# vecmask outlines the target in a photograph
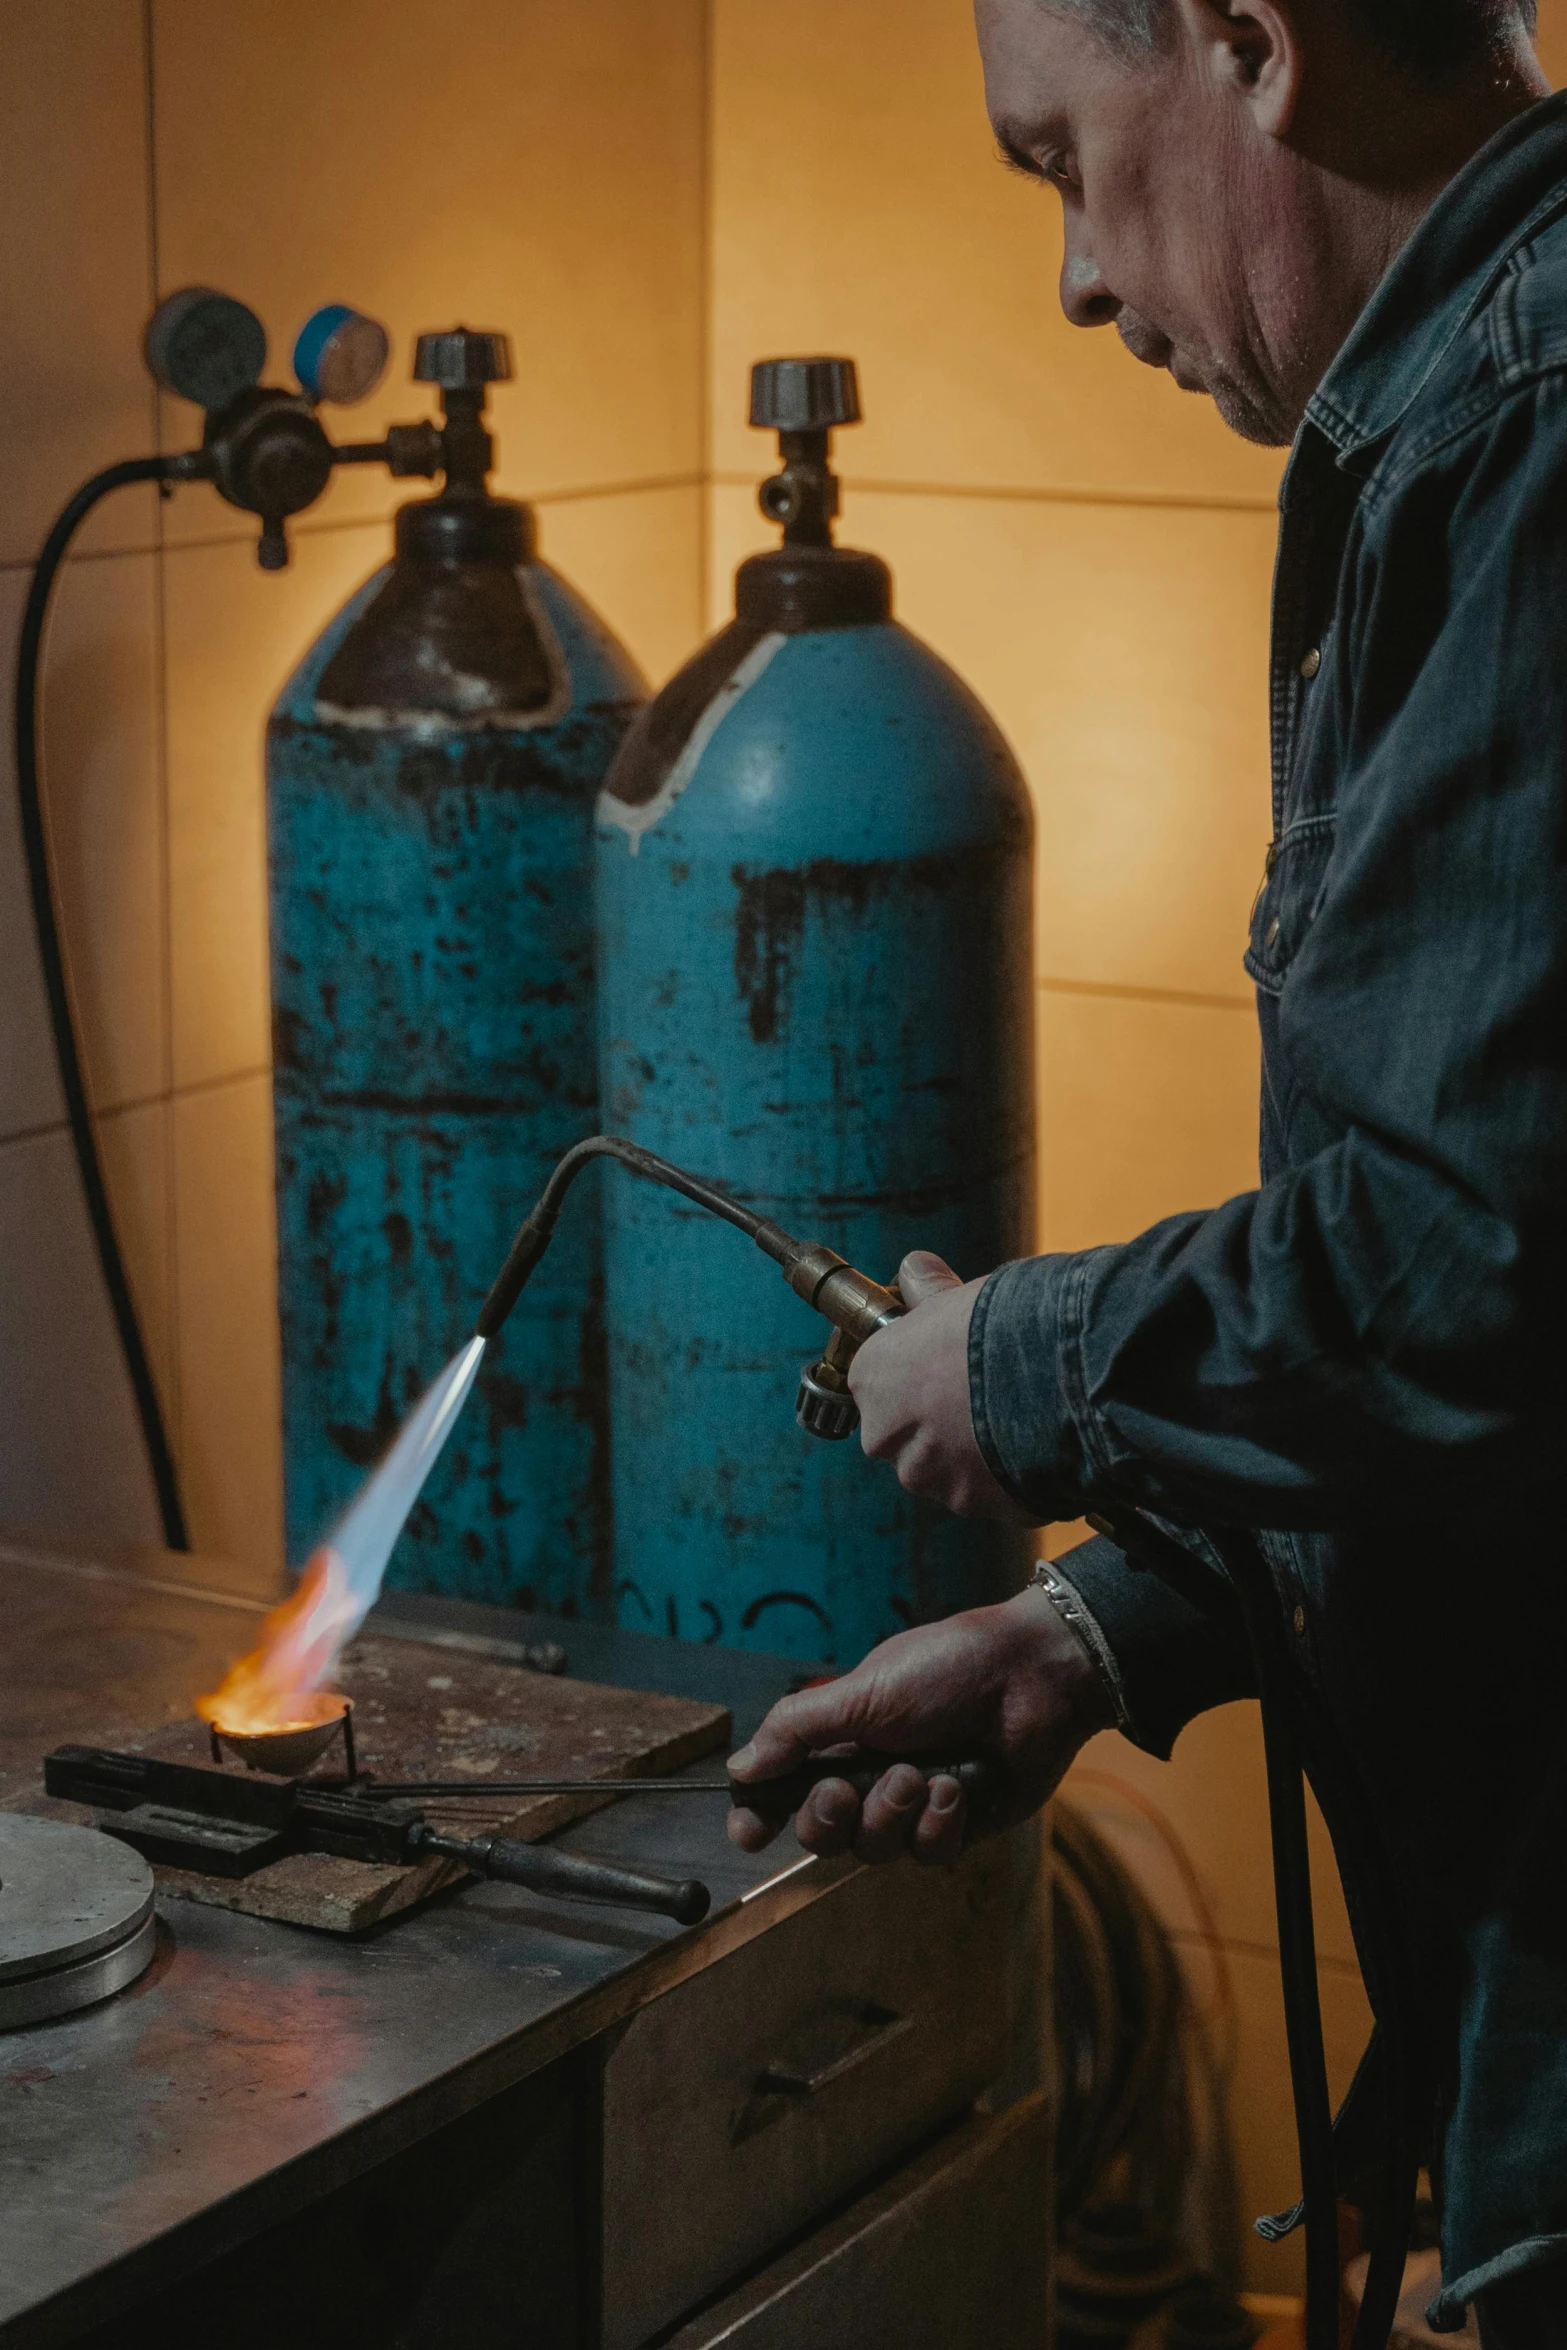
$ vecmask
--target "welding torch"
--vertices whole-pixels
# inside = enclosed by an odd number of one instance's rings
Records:
[[[859,1412],[848,1386],[848,1370],[860,1345],[907,1310],[896,1286],[878,1283],[821,1242],[797,1239],[775,1222],[746,1207],[716,1185],[621,1137],[593,1136],[575,1145],[560,1161],[522,1227],[477,1319],[475,1335],[488,1340],[501,1329],[550,1243],[565,1195],[581,1170],[595,1158],[610,1157],[636,1175],[666,1186],[747,1235],[781,1270],[791,1289],[832,1325],[823,1357],[803,1368],[796,1403],[796,1420],[810,1435],[829,1441],[848,1439],[859,1426]]]
[[[796,1420],[812,1437],[842,1442],[859,1428],[859,1412],[848,1385],[848,1370],[861,1344],[907,1312],[896,1285],[878,1283],[821,1241],[801,1240],[708,1181],[624,1138],[594,1135],[575,1146],[560,1161],[520,1230],[478,1317],[476,1335],[487,1340],[501,1329],[549,1245],[566,1193],[580,1171],[594,1159],[609,1156],[637,1176],[666,1186],[742,1232],[779,1266],[793,1292],[828,1320],[831,1332],[822,1356],[802,1369],[796,1401]],[[828,1780],[847,1781],[862,1798],[897,1763],[910,1762],[928,1779],[951,1777],[963,1788],[973,1825],[981,1828],[999,1803],[1001,1774],[984,1759],[860,1754],[815,1759],[793,1773],[768,1781],[731,1784],[732,1801],[780,1827],[795,1815],[815,1787]],[[495,1783],[495,1794],[603,1792],[573,1783]],[[721,1782],[656,1782],[659,1793],[720,1792]],[[394,1790],[402,1796],[456,1792],[446,1784],[409,1783]],[[624,1789],[654,1792],[654,1783],[632,1779]]]
[[[831,1333],[821,1359],[802,1368],[795,1418],[811,1436],[840,1442],[858,1429],[860,1413],[848,1386],[848,1371],[860,1346],[908,1311],[896,1285],[878,1283],[821,1242],[799,1239],[712,1183],[622,1137],[593,1136],[574,1146],[559,1162],[520,1230],[477,1319],[476,1335],[487,1340],[502,1328],[549,1244],[566,1194],[579,1172],[595,1158],[610,1157],[637,1176],[666,1186],[742,1232],[779,1266],[792,1290],[830,1323]],[[733,1799],[777,1825],[793,1816],[813,1787],[828,1778],[846,1778],[862,1796],[895,1764],[908,1759],[929,1778],[953,1776],[964,1789],[976,1826],[998,1807],[1004,1782],[997,1767],[977,1759],[954,1763],[919,1757],[857,1755],[847,1762],[815,1761],[785,1779],[735,1785]],[[1150,1570],[1188,1595],[1207,1614],[1223,1614],[1222,1587],[1189,1552],[1134,1508],[1090,1515],[1089,1524],[1117,1544],[1133,1569]],[[668,1782],[669,1791],[701,1791],[702,1782]],[[505,1792],[546,1792],[545,1786],[507,1784]],[[451,1790],[421,1784],[398,1792],[429,1794]],[[578,1792],[564,1783],[549,1791]],[[648,1781],[627,1783],[652,1792]]]

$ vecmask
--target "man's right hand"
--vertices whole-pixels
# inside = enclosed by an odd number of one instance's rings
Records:
[[[1005,1826],[1038,1810],[1054,1791],[1081,1745],[1114,1718],[1108,1695],[1085,1646],[1041,1590],[1031,1587],[1013,1600],[893,1636],[846,1676],[782,1699],[728,1767],[741,1786],[779,1776],[846,1745],[889,1754],[946,1750],[954,1761],[979,1753],[998,1766],[1005,1781],[1005,1801],[985,1826]],[[967,1823],[965,1798],[955,1778],[926,1779],[910,1765],[892,1765],[862,1802],[847,1780],[823,1780],[794,1818],[799,1843],[822,1856],[851,1850],[868,1862],[888,1861],[905,1853],[932,1865],[952,1865],[962,1851]],[[748,1851],[761,1851],[777,1831],[754,1812],[738,1807],[730,1813],[729,1837]]]

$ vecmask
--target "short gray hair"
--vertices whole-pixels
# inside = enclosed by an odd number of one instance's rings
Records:
[[[1342,0],[1347,9],[1392,60],[1424,79],[1435,79],[1493,52],[1520,28],[1534,35],[1538,0]],[[1167,42],[1173,23],[1174,0],[1043,0],[1054,13],[1079,18],[1118,55],[1131,59],[1156,51]]]

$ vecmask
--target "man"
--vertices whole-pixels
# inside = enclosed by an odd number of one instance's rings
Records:
[[[1238,433],[1294,448],[1283,492],[1272,667],[1274,838],[1245,961],[1258,991],[1265,1060],[1261,1188],[1212,1211],[1174,1217],[1127,1245],[1027,1261],[972,1282],[916,1255],[899,1275],[913,1311],[862,1349],[853,1376],[867,1448],[917,1493],[960,1512],[1062,1522],[1089,1510],[1151,1513],[1221,1580],[1202,1529],[1258,1529],[1296,1681],[1351,1755],[1364,1812],[1388,1858],[1411,1957],[1422,2122],[1443,2208],[1445,2328],[1476,2302],[1490,2347],[1567,2343],[1567,1769],[1559,1732],[1567,1657],[1567,1380],[1567,101],[1553,100],[1530,48],[1530,0],[978,0],[989,109],[1007,158],[1058,190],[1066,219],[1061,302],[1079,326],[1114,324],[1133,356],[1212,398]],[[1253,1686],[1245,1651],[1199,1608],[1098,1540],[1008,1604],[898,1636],[840,1681],[784,1701],[733,1767],[745,1782],[849,1739],[888,1754],[962,1742],[1006,1765],[1019,1817],[1046,1799],[1082,1742],[1108,1722],[1163,1757],[1187,1720]],[[861,1804],[845,1781],[821,1786],[795,1824],[810,1849],[951,1862],[966,1825],[959,1788],[899,1768]],[[754,1849],[767,1831],[745,1812],[733,1832]]]

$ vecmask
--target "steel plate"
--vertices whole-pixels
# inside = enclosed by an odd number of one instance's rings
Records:
[[[17,1814],[0,1814],[0,1987],[79,1965],[128,1942],[152,1915],[154,1885],[151,1868],[138,1853],[96,1830]]]

